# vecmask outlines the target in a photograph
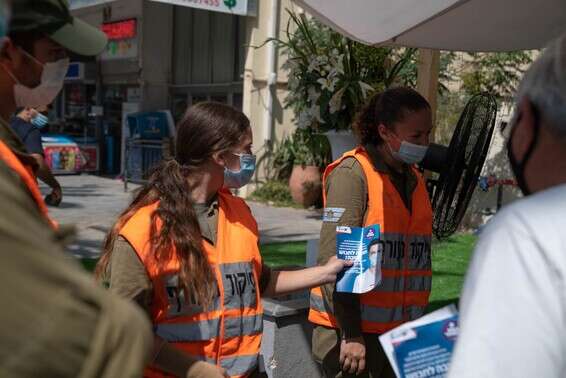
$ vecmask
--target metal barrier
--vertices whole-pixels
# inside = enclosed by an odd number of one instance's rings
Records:
[[[123,172],[124,191],[127,191],[128,186],[128,182],[140,184],[145,183],[148,179],[151,168],[158,164],[163,158],[168,156],[170,144],[168,139],[158,140],[126,139],[124,174]]]

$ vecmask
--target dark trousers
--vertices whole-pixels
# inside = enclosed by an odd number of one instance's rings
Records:
[[[315,326],[312,338],[312,350],[314,359],[321,365],[324,378],[347,378],[351,377],[366,378],[396,378],[394,371],[391,367],[378,339],[379,335],[366,333],[363,334],[366,348],[366,368],[361,375],[350,374],[341,371],[339,359],[341,338],[339,330],[320,326]]]

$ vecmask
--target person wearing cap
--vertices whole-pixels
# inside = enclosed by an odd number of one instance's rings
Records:
[[[46,114],[48,109],[47,107],[41,107],[36,109],[32,108],[24,108],[17,111],[16,115],[11,118],[10,125],[24,144],[27,150],[36,160],[38,167],[35,175],[52,189],[51,193],[44,198],[48,205],[57,206],[62,202],[62,189],[60,184],[54,176],[49,166],[45,160],[45,156],[42,141],[41,129],[48,125],[48,118]]]
[[[46,223],[30,190],[28,177],[21,174],[28,155],[17,137],[4,122],[15,105],[14,82],[4,70],[0,69],[0,106],[2,110],[0,174],[0,248],[0,302],[2,306],[0,313],[0,377],[107,377],[105,378],[142,376],[143,368],[150,356],[153,339],[150,324],[144,313],[135,305],[112,294],[95,284],[93,278],[83,270],[75,260],[65,255],[58,234]],[[17,53],[14,40],[6,38],[8,5],[4,0],[0,0],[0,41],[8,41],[8,50],[0,45],[2,52],[1,60],[15,77],[31,85],[34,73],[28,75],[20,65],[26,57]],[[16,2],[12,12],[15,21],[27,19],[30,24],[55,12],[57,3],[64,8],[66,3],[37,0]],[[32,52],[38,60],[45,61],[45,50],[37,45],[47,45],[61,49],[50,40],[40,39],[32,43]]]
[[[566,34],[548,45],[524,75],[518,90],[513,119],[503,131],[507,139],[507,151],[511,167],[519,186],[525,197],[503,208],[482,231],[474,251],[472,260],[466,277],[460,302],[460,332],[456,344],[448,376],[455,378],[497,377],[514,378],[532,377],[561,378],[566,376],[566,290],[566,122]]]
[[[0,55],[0,107],[0,159],[4,160],[20,178],[22,182],[28,189],[38,208],[48,222],[54,223],[49,218],[45,203],[39,192],[35,176],[38,168],[37,160],[29,153],[20,139],[7,123],[17,108],[37,107],[46,106],[54,100],[62,88],[69,63],[68,52],[85,56],[93,56],[99,54],[105,47],[107,40],[104,33],[74,17],[70,13],[67,0],[20,0],[13,3],[9,35],[5,38]]]

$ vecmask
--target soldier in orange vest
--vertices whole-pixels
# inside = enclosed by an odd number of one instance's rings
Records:
[[[48,224],[46,210],[31,168],[33,160],[4,121],[15,107],[15,102],[38,98],[37,93],[45,93],[45,83],[54,92],[53,81],[39,78],[53,78],[40,67],[53,59],[47,57],[55,51],[55,56],[64,50],[55,40],[72,44],[83,50],[94,47],[89,42],[99,42],[93,49],[103,49],[106,39],[103,34],[69,15],[68,2],[60,0],[28,0],[8,1],[0,0],[0,64],[9,70],[21,83],[18,87],[6,70],[0,68],[0,249],[0,302],[2,306],[0,334],[0,377],[90,377],[95,378],[134,377],[142,375],[144,364],[149,357],[153,340],[149,321],[138,307],[100,288],[77,261],[64,253],[60,238]],[[5,36],[10,13],[13,19],[9,38]],[[29,56],[19,49],[28,49]]]
[[[184,377],[247,377],[256,375],[262,334],[262,312],[261,296],[275,296],[335,281],[337,273],[343,269],[344,262],[333,258],[323,266],[295,271],[272,271],[263,263],[258,247],[258,231],[256,222],[245,202],[227,189],[241,187],[249,182],[255,171],[255,157],[252,153],[252,133],[248,117],[232,107],[217,103],[201,103],[190,108],[178,126],[175,157],[158,167],[127,209],[121,215],[109,234],[96,272],[108,280],[110,289],[135,300],[147,311],[154,325],[155,337],[155,355],[146,373],[147,377],[177,376]]]
[[[371,291],[363,294],[336,293],[334,285],[330,284],[312,290],[309,320],[316,325],[313,334],[313,356],[321,364],[325,377],[342,377],[358,375],[376,377],[395,377],[378,341],[379,335],[405,322],[420,317],[428,303],[431,286],[431,257],[432,211],[423,176],[414,167],[425,155],[432,126],[431,109],[426,100],[415,91],[407,88],[394,88],[375,95],[358,116],[354,126],[361,142],[359,146],[328,166],[323,177],[325,209],[320,241],[319,262],[336,254],[336,226],[362,227],[376,224],[380,226],[380,236],[382,283]]]

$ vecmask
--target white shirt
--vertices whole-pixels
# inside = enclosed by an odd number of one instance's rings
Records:
[[[515,202],[502,210],[485,228],[478,241],[465,282],[460,304],[460,333],[451,364],[449,377],[532,378],[566,377],[566,185],[562,185]]]

